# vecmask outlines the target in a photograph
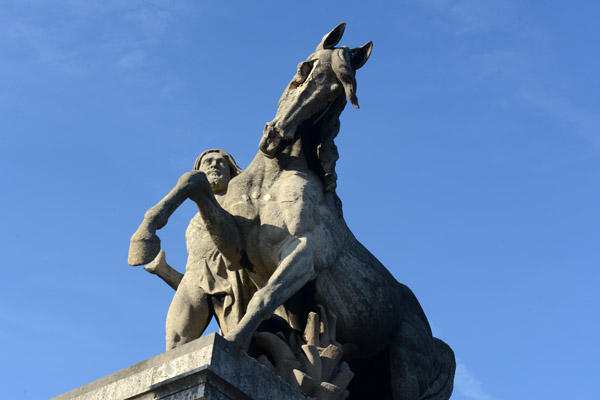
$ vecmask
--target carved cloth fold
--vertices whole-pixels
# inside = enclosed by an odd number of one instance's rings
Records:
[[[196,215],[191,221],[186,232],[187,245],[189,257],[184,278],[188,283],[199,287],[210,297],[221,331],[225,334],[238,323],[245,313],[248,302],[255,290],[254,286],[244,270],[232,271],[228,269],[232,264],[217,249],[205,227],[200,215]]]

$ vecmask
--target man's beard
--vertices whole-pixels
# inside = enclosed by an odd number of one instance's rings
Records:
[[[218,192],[222,191],[226,189],[228,184],[228,180],[221,173],[214,171],[210,171],[206,173],[206,175],[209,183],[213,192]]]

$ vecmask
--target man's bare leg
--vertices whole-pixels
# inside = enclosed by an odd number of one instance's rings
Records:
[[[213,314],[208,302],[208,297],[204,291],[198,287],[192,279],[186,279],[189,275],[185,275],[180,284],[175,294],[167,315],[166,324],[166,351],[181,345],[187,343],[200,337],[206,328]]]

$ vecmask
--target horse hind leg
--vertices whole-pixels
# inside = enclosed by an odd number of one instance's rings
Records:
[[[392,388],[390,384],[390,370],[389,366],[390,354],[389,347],[387,347],[376,355],[366,358],[347,360],[351,370],[355,375],[348,387],[350,394],[348,400],[392,400]]]
[[[449,399],[452,393],[456,365],[454,353],[450,347],[444,342],[436,338],[433,338],[434,344],[434,356],[437,358],[435,376],[431,383],[421,398],[427,400],[445,400]]]
[[[417,370],[413,362],[414,358],[409,352],[409,347],[407,347],[405,341],[401,338],[397,338],[390,344],[390,358],[389,360],[393,400],[420,400],[420,388]]]
[[[439,339],[430,337],[426,338],[420,335],[413,329],[408,328],[409,332],[404,331],[402,335],[390,345],[390,366],[393,400],[448,400],[452,394],[455,364],[454,354],[448,345]]]

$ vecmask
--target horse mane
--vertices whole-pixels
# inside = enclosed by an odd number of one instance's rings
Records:
[[[325,192],[335,192],[337,185],[337,174],[335,169],[339,154],[337,147],[334,140],[340,130],[340,122],[339,117],[346,104],[346,100],[344,96],[339,96],[331,105],[328,111],[319,122],[320,135],[320,141],[316,148],[316,154],[322,169],[322,179]]]
[[[344,88],[344,93],[336,98],[328,107],[321,116],[319,116],[311,136],[319,139],[315,149],[317,158],[320,164],[320,168],[311,168],[320,175],[324,188],[325,192],[335,192],[337,185],[337,174],[335,170],[336,163],[339,158],[339,154],[336,146],[334,140],[340,129],[340,122],[339,118],[347,103],[346,97],[357,107],[355,71],[353,67],[351,57],[352,51],[346,46],[334,49],[331,60],[331,66],[336,76]]]

